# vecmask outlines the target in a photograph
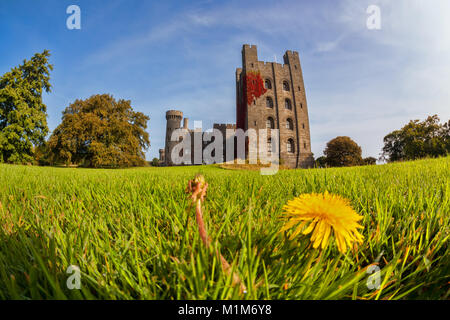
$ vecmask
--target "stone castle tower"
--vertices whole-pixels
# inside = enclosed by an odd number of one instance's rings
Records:
[[[266,128],[279,129],[280,139],[278,146],[281,162],[291,168],[305,168],[313,166],[314,160],[311,151],[310,131],[308,113],[308,109],[301,66],[298,52],[286,51],[284,58],[284,64],[269,62],[258,61],[257,46],[245,44],[242,50],[242,68],[236,69],[236,127],[245,130],[252,128],[257,130]],[[254,100],[252,104],[247,105],[245,77],[248,72],[259,72],[263,80],[267,92],[258,98]]]
[[[278,149],[282,164],[291,168],[306,168],[314,166],[314,160],[311,150],[310,131],[306,96],[298,51],[286,51],[284,58],[284,64],[269,62],[258,61],[257,46],[245,44],[242,50],[242,68],[236,69],[236,124],[214,124],[213,128],[221,131],[224,138],[223,152],[226,152],[226,141],[235,138],[227,134],[227,129],[242,129],[246,131],[250,129],[279,129]],[[166,130],[165,149],[160,149],[160,162],[164,165],[170,166],[174,164],[171,158],[172,149],[179,143],[169,141],[173,131],[180,128],[183,117],[183,112],[175,110],[168,110],[166,114],[167,125]],[[266,92],[248,104],[247,99],[246,76],[250,73],[257,73],[261,76]],[[194,135],[204,135],[201,131],[188,129],[188,119],[184,117],[183,128],[187,129],[191,136],[191,150],[187,150],[192,164],[196,163],[194,156]],[[221,163],[226,159],[226,153],[220,161]],[[203,143],[202,148],[206,147],[208,143]],[[269,139],[268,145],[272,143]]]
[[[166,128],[165,149],[160,151],[160,160],[163,160],[166,165],[173,165],[171,156],[171,152],[174,147],[178,142],[174,141],[170,141],[171,134],[175,130],[181,128],[181,121],[183,117],[183,113],[180,111],[174,110],[170,110],[166,112]],[[188,119],[184,119],[184,128],[188,129],[187,128],[188,124]]]

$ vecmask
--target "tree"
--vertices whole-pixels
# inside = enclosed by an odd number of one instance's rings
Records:
[[[151,162],[151,165],[154,167],[158,167],[159,165],[159,159],[157,158],[153,158]]]
[[[327,159],[327,164],[332,167],[353,166],[362,164],[362,151],[360,147],[353,140],[346,136],[338,136],[328,142],[324,153]]]
[[[46,106],[42,100],[42,92],[51,92],[50,75],[50,70],[53,70],[53,66],[49,64],[48,58],[50,57],[49,51],[45,50],[43,53],[34,55],[29,61],[25,60],[22,65],[14,68],[0,78],[0,161],[4,161],[10,163],[25,163],[33,161],[33,146],[43,143],[48,132],[47,121]]]
[[[33,151],[34,155],[34,160],[35,164],[42,166],[50,165],[51,164],[49,158],[50,151],[47,143],[43,143],[34,147]]]
[[[400,130],[395,130],[384,137],[384,145],[381,157],[391,162],[393,161],[412,160],[427,157],[435,157],[447,155],[450,151],[450,119],[447,123],[441,124],[438,115],[432,115],[422,122],[418,120],[412,120]]]
[[[146,164],[144,151],[150,146],[149,134],[145,131],[149,117],[139,112],[133,112],[130,100],[115,100],[111,95],[104,94],[100,95],[94,95],[85,100],[77,100],[63,111],[62,123],[56,128],[48,143],[51,153],[51,161],[77,164],[90,167],[118,167],[141,166]]]
[[[366,165],[376,165],[376,163],[377,159],[373,157],[367,157],[363,159],[363,164]]]
[[[322,156],[318,158],[315,161],[315,166],[318,168],[323,168],[327,167],[327,158],[324,156]]]

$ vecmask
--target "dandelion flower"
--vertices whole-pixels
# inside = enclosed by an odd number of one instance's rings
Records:
[[[363,218],[355,212],[350,205],[350,201],[337,195],[330,194],[327,191],[323,194],[304,194],[288,202],[283,208],[285,217],[288,220],[281,231],[294,230],[290,237],[292,239],[301,233],[306,235],[312,232],[311,240],[314,248],[318,248],[320,245],[323,250],[327,247],[329,239],[334,235],[339,252],[345,253],[347,249],[354,242],[361,243],[364,237],[356,230],[364,228],[358,222]]]

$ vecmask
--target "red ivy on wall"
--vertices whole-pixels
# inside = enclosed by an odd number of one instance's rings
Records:
[[[248,105],[252,104],[253,101],[263,95],[263,94],[267,92],[267,90],[264,86],[264,82],[261,76],[260,72],[249,71],[251,72],[247,72],[245,77],[247,92],[247,103]]]

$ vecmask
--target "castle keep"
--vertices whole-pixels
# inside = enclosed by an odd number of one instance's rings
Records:
[[[314,161],[311,151],[310,131],[308,113],[308,109],[302,72],[298,51],[287,51],[284,55],[284,64],[258,61],[257,46],[245,44],[242,50],[242,68],[236,69],[236,125],[214,124],[214,129],[218,129],[223,133],[224,141],[228,139],[226,135],[226,129],[242,129],[246,131],[250,129],[279,129],[279,141],[275,144],[279,149],[281,163],[290,168],[307,168],[313,166]],[[170,154],[177,142],[169,141],[173,130],[181,128],[181,121],[184,114],[180,111],[167,111],[166,116],[167,122],[165,148],[160,150],[160,161],[165,165],[172,165]],[[259,96],[249,96],[249,83],[248,78],[256,75],[264,87]],[[200,131],[189,130],[193,139],[195,134],[204,134]],[[184,119],[183,128],[188,129],[188,120]],[[267,143],[269,147],[272,143],[269,137]],[[223,162],[226,158],[224,146]],[[194,155],[191,151],[192,164]],[[205,142],[202,147],[206,147]]]

